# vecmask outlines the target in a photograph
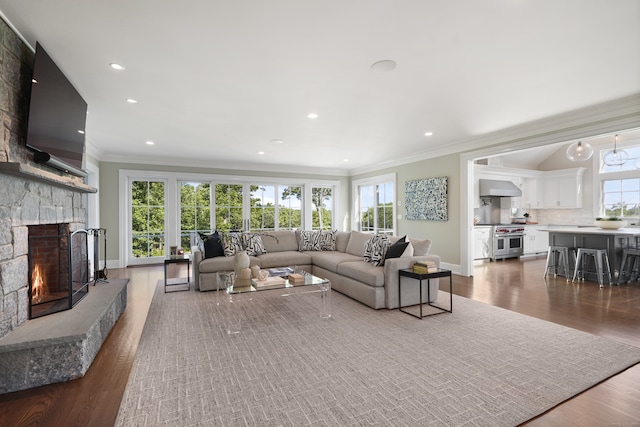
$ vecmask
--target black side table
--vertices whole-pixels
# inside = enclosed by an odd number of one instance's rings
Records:
[[[190,290],[190,260],[189,256],[170,256],[164,259],[164,292],[167,293],[167,289],[171,286],[182,285],[187,285],[186,289],[179,289],[171,292],[182,291],[186,291]],[[186,281],[184,281],[184,278],[167,278],[167,266],[170,264],[187,264],[187,274]]]
[[[411,269],[400,269],[398,272],[399,296],[399,310],[405,313],[421,319],[424,317],[445,313],[452,313],[452,280],[451,271],[449,270],[438,268],[437,271],[430,273],[416,273]],[[449,277],[449,309],[439,306],[429,301],[430,295],[431,279],[441,278],[442,277]],[[402,306],[401,293],[402,285],[401,278],[403,277],[407,277],[415,279],[419,281],[419,287],[420,303],[406,306]],[[403,307],[409,307],[419,305],[420,307],[420,312],[419,316],[408,311],[402,310]],[[423,304],[422,289],[422,281],[427,279],[427,302]],[[439,310],[439,311],[432,313],[423,315],[423,305],[426,304]]]

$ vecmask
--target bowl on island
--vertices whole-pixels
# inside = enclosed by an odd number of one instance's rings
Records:
[[[628,222],[615,218],[608,218],[610,219],[602,218],[596,218],[595,225],[602,229],[618,229],[626,226]]]

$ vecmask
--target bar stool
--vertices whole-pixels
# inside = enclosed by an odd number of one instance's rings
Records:
[[[569,274],[571,267],[569,257],[570,252],[573,256],[574,263],[576,259],[575,249],[563,246],[549,246],[545,269],[544,277],[546,277],[550,269],[554,268],[554,278],[557,276],[561,261],[564,268],[564,272],[567,282],[569,282]]]
[[[635,278],[637,281],[638,277],[638,264],[640,260],[640,249],[625,249],[623,252],[619,273],[618,280],[618,284],[631,282]],[[625,273],[629,272],[629,280],[625,280]],[[627,269],[627,260],[629,265],[629,269]]]
[[[608,255],[606,249],[596,249],[578,248],[577,252],[577,256],[574,273],[572,281],[576,281],[576,277],[581,277],[583,281],[585,270],[581,267],[584,262],[583,256],[589,256],[593,257],[597,276],[600,287],[603,287],[603,283],[604,267],[606,267],[610,286],[613,284],[612,279]]]

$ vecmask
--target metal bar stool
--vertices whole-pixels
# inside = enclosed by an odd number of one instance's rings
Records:
[[[554,271],[554,278],[556,278],[561,264],[564,268],[564,272],[567,282],[569,282],[571,266],[570,267],[569,252],[573,257],[574,263],[576,259],[575,249],[563,246],[549,246],[545,269],[544,277],[546,277],[551,267]]]
[[[619,273],[618,280],[618,284],[624,283],[628,283],[639,278],[638,271],[639,273],[638,264],[640,260],[640,249],[625,249],[623,252]],[[630,279],[626,280],[626,273],[629,273],[629,278]]]
[[[587,271],[581,266],[585,261],[582,256],[589,256],[593,257],[595,266],[595,272],[597,276],[600,287],[603,287],[603,282],[604,268],[605,266],[609,279],[609,285],[612,286],[612,278],[608,255],[606,249],[596,249],[578,248],[577,252],[577,256],[574,273],[572,281],[575,281],[577,277],[584,279],[584,273]]]

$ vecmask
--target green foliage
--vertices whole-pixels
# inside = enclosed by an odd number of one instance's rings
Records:
[[[165,208],[164,183],[151,181],[134,181],[132,184],[132,255],[135,257],[145,257],[164,256],[165,234]]]

